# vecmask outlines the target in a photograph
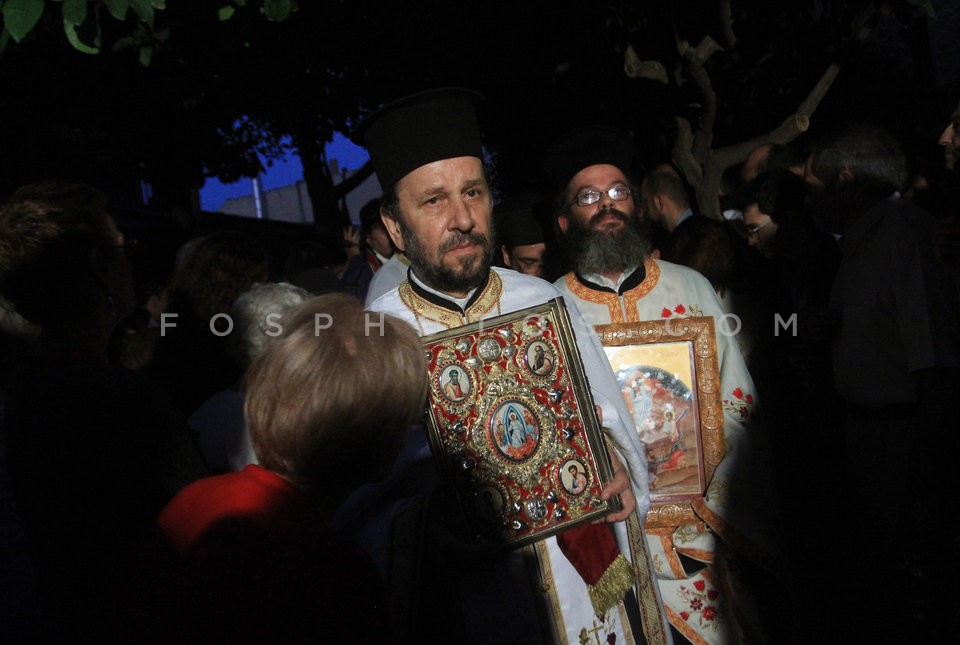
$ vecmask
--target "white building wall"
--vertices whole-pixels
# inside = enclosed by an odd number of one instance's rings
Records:
[[[313,224],[312,205],[305,182],[301,180],[295,183],[263,192],[265,209],[264,217],[269,220]],[[346,196],[347,209],[351,220],[355,225],[359,225],[359,210],[369,200],[381,194],[380,184],[375,174],[371,174],[368,178]],[[234,215],[249,217],[257,217],[254,196],[227,199],[218,212]],[[334,174],[336,185],[351,174],[348,170],[342,175],[336,172]]]

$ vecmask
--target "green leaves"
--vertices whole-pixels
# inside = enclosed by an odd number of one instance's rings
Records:
[[[125,20],[129,9],[132,8],[140,21],[149,25],[153,24],[155,8],[161,9],[165,8],[165,0],[103,0],[110,14],[116,19],[121,21]]]
[[[150,65],[153,55],[154,51],[154,47],[149,45],[145,45],[140,47],[138,57],[139,61],[144,67],[148,67]]]
[[[100,51],[100,33],[98,29],[93,46],[88,45],[81,41],[77,32],[77,27],[74,25],[64,24],[64,30],[68,40],[75,49],[83,53],[90,54],[98,54]]]
[[[88,54],[96,54],[101,51],[102,39],[101,18],[107,15],[124,24],[123,34],[109,48],[114,51],[134,47],[139,49],[139,61],[145,66],[149,65],[162,42],[166,40],[167,30],[155,31],[154,23],[157,11],[166,10],[166,0],[0,0],[0,55],[12,40],[18,44],[37,27],[46,5],[61,6],[64,33],[69,43],[78,51]],[[298,9],[296,0],[258,0],[260,13],[272,22],[282,22]],[[217,14],[220,21],[230,20],[240,8],[257,6],[248,0],[221,0],[223,4]]]
[[[43,13],[44,5],[44,0],[6,0],[0,9],[3,19],[5,28],[13,39],[19,43],[36,25]]]
[[[296,0],[260,0],[260,11],[266,18],[272,22],[281,22],[287,19],[292,12],[298,11],[298,6]],[[231,2],[222,6],[217,13],[218,18],[221,22],[229,20],[236,14],[238,8],[245,8],[248,0],[231,0]]]
[[[130,0],[129,4],[133,9],[139,19],[144,23],[152,26],[154,18],[154,8],[152,5],[151,0]]]
[[[294,4],[293,0],[263,0],[262,10],[265,16],[271,21],[280,22],[286,19],[294,9]]]
[[[110,14],[117,20],[122,21],[126,18],[127,11],[130,4],[130,0],[103,0]]]
[[[97,54],[100,50],[100,37],[99,22],[97,26],[96,35],[92,44],[81,41],[77,30],[86,21],[88,11],[87,0],[63,0],[63,22],[65,35],[72,46],[80,52],[88,54]]]
[[[908,0],[910,5],[915,7],[922,8],[926,13],[929,18],[934,20],[938,19],[931,0]]]
[[[87,0],[64,0],[63,5],[63,19],[65,26],[70,25],[78,26],[83,23],[87,15]]]

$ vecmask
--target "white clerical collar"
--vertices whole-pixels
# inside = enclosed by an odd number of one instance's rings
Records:
[[[620,287],[626,279],[632,275],[639,267],[639,264],[626,269],[618,278],[615,282],[601,274],[582,274],[583,278],[595,284],[607,287],[611,289],[615,292],[619,292]]]
[[[409,272],[409,278],[424,290],[456,304],[461,310],[465,310],[467,305],[477,288],[472,289],[462,298],[456,298],[449,294],[437,290],[427,285],[420,279],[416,275],[412,268]]]

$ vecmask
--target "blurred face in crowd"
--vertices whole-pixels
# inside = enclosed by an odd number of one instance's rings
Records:
[[[641,192],[639,205],[641,209],[641,215],[650,222],[662,226],[664,225],[664,213],[658,209],[652,194],[650,190],[648,182],[644,180],[641,185]]]
[[[372,226],[366,240],[369,247],[382,256],[389,257],[393,255],[393,247],[388,233],[383,225]]]
[[[939,143],[944,149],[945,165],[948,170],[954,170],[956,167],[957,158],[960,153],[960,109],[952,115],[947,126],[940,137]]]
[[[5,295],[25,318],[40,325],[47,339],[75,339],[80,326],[91,324],[82,331],[108,332],[110,327],[134,309],[134,298],[132,272],[127,253],[134,247],[125,238],[108,212],[106,195],[87,185],[53,180],[22,186],[0,209],[0,265],[4,275]],[[94,335],[90,334],[83,340],[94,340]]]
[[[816,157],[815,153],[811,153],[807,157],[804,164],[803,178],[806,184],[814,191],[822,191],[825,187],[824,181],[815,175],[814,170],[814,165],[816,161]]]
[[[743,219],[747,229],[749,245],[757,248],[765,257],[772,258],[774,254],[774,241],[778,226],[769,215],[762,213],[757,203],[752,203],[744,210]]]
[[[491,240],[492,201],[481,160],[475,157],[459,157],[432,162],[420,167],[404,176],[395,186],[400,216],[396,219],[385,218],[385,224],[395,245],[406,253],[417,276],[433,288],[458,298],[464,297],[472,290],[485,282],[492,259],[493,246]]]
[[[546,244],[542,242],[541,243],[526,245],[519,245],[509,249],[505,246],[502,247],[502,251],[504,263],[509,267],[523,274],[544,277],[544,269],[546,249]]]
[[[641,223],[637,205],[627,177],[618,167],[606,164],[599,164],[585,168],[575,175],[568,184],[566,195],[567,208],[558,215],[558,224],[563,235],[566,251],[581,273],[616,273],[640,265],[650,249],[649,239]],[[584,204],[577,198],[589,192],[599,192],[599,200],[591,204]],[[621,189],[619,200],[609,194],[617,188]]]
[[[103,227],[103,243],[97,251],[97,260],[93,263],[94,269],[107,291],[112,315],[118,319],[134,311],[135,303],[132,268],[128,258],[134,246],[118,229],[112,217],[105,216]]]

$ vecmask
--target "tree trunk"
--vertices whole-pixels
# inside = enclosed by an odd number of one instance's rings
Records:
[[[349,218],[339,205],[337,191],[328,165],[324,147],[313,135],[293,136],[293,142],[297,149],[302,163],[305,182],[312,206],[314,222],[319,238],[335,247],[339,245],[342,235],[342,228],[349,225]]]

